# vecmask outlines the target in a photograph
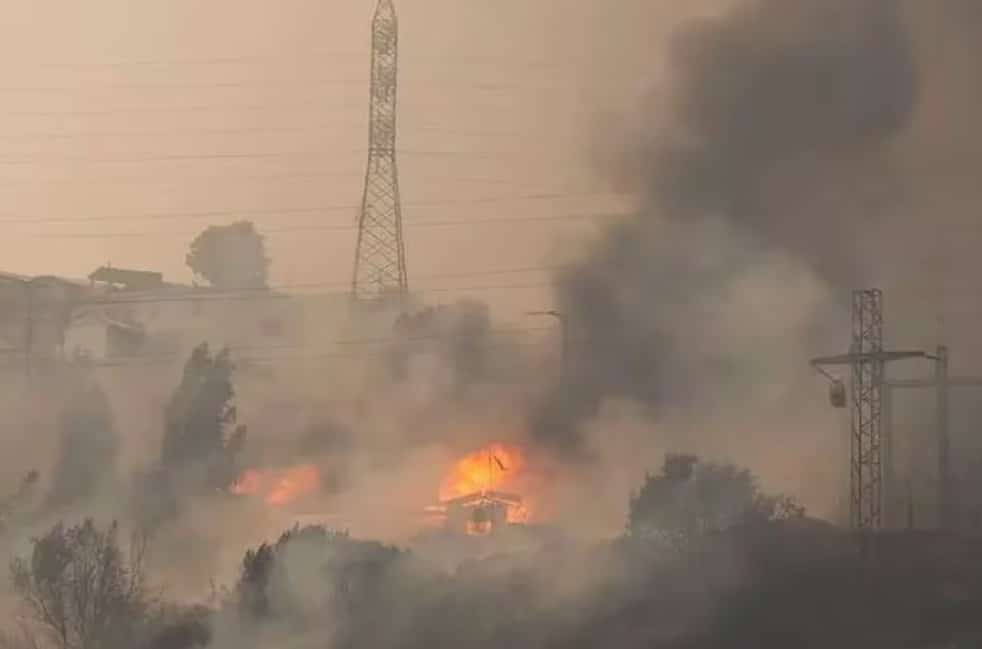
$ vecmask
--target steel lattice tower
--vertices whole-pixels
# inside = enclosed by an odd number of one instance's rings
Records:
[[[852,366],[852,383],[853,403],[851,437],[850,513],[853,526],[858,529],[876,529],[882,526],[882,392],[884,376],[882,291],[876,289],[855,291],[853,295],[852,320],[852,355],[856,356]]]
[[[361,211],[351,293],[356,300],[362,302],[405,298],[408,287],[396,155],[398,43],[398,19],[392,0],[379,0],[373,20],[370,104],[369,153]]]
[[[946,353],[939,348],[938,357],[921,350],[885,350],[883,344],[883,294],[879,288],[853,291],[851,348],[847,354],[811,359],[811,365],[831,381],[830,401],[835,408],[847,407],[844,383],[824,368],[836,366],[849,366],[852,377],[850,456],[850,523],[855,530],[875,530],[883,527],[884,505],[892,485],[891,434],[889,420],[889,393],[891,387],[918,387],[937,383],[945,388],[952,382],[947,378]],[[939,365],[939,378],[934,382],[887,382],[886,366],[890,362],[921,358],[935,360]],[[946,438],[946,419],[939,413],[939,437]],[[947,411],[942,402],[938,413]],[[946,456],[946,449],[940,454]]]

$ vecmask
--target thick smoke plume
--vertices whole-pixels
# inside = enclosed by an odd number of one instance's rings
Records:
[[[523,443],[540,481],[554,483],[549,520],[597,535],[622,531],[631,491],[668,450],[739,462],[759,472],[767,489],[794,494],[821,516],[835,514],[847,453],[837,435],[842,423],[824,404],[823,385],[806,366],[811,356],[845,350],[848,290],[873,283],[887,289],[889,336],[912,346],[933,346],[941,333],[958,353],[956,366],[982,356],[970,328],[950,315],[950,304],[979,305],[973,289],[981,232],[973,209],[981,197],[982,133],[975,123],[982,107],[982,13],[975,2],[952,0],[746,0],[712,17],[685,25],[667,47],[667,76],[623,131],[600,134],[614,152],[602,173],[643,197],[637,215],[604,230],[556,280],[559,308],[570,323],[566,374],[558,382],[494,324],[486,305],[467,302],[420,312],[393,330],[391,321],[327,327],[314,317],[297,325],[297,360],[279,365],[282,356],[243,362],[233,373],[238,415],[250,428],[235,467],[275,472],[310,462],[322,476],[309,510],[272,511],[258,498],[230,499],[224,488],[234,477],[231,463],[204,496],[192,495],[156,539],[154,567],[174,593],[201,595],[212,579],[229,584],[245,548],[278,535],[290,517],[309,511],[360,536],[402,542],[418,529],[420,505],[433,503],[445,466],[490,442]],[[168,423],[163,411],[182,375],[177,364],[99,376],[116,416],[96,398],[85,398],[92,411],[64,426],[60,466],[41,466],[53,509],[71,502],[80,517],[89,512],[129,515],[119,503],[159,461]],[[491,609],[512,593],[501,576],[500,592],[487,590],[486,574],[444,590],[423,612],[408,606],[405,625],[432,617],[438,630],[449,601],[466,613]],[[181,342],[271,349],[275,345],[243,332],[259,316],[244,305],[222,324]],[[601,613],[603,558],[592,557],[568,587]],[[39,455],[35,416],[3,427],[31,442],[30,461]],[[55,515],[45,510],[11,538],[17,551]],[[549,601],[558,585],[543,579],[541,602]],[[7,493],[14,493],[23,471],[11,472]],[[638,597],[657,589],[645,581]],[[528,621],[530,637],[544,629]],[[576,646],[561,636],[554,646]],[[942,329],[937,312],[949,315]]]
[[[951,232],[978,243],[978,232],[965,229],[977,191],[952,179],[951,165],[962,175],[981,168],[977,158],[955,146],[960,128],[971,148],[979,132],[966,106],[980,107],[977,82],[955,80],[978,67],[978,12],[959,2],[905,3],[876,0],[755,0],[740,3],[719,15],[685,24],[670,42],[664,83],[654,89],[640,114],[605,145],[614,181],[645,196],[639,215],[609,229],[579,261],[557,278],[557,289],[569,319],[573,351],[569,380],[542,406],[534,428],[541,438],[575,451],[597,447],[585,423],[609,411],[611,403],[625,398],[645,405],[644,419],[655,422],[655,444],[677,445],[705,452],[763,456],[765,478],[788,482],[806,454],[829,458],[810,480],[825,487],[782,484],[834,506],[844,452],[835,433],[842,425],[822,409],[820,386],[808,377],[807,358],[848,346],[848,291],[875,284],[888,293],[888,336],[930,346],[938,342],[938,320],[955,294],[964,301],[977,263],[967,244],[954,252]],[[947,325],[947,343],[977,352],[957,324]],[[950,109],[948,124],[936,113]]]

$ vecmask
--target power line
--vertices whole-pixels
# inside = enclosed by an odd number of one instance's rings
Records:
[[[512,327],[495,329],[474,333],[417,335],[402,337],[391,336],[367,338],[340,339],[326,342],[327,346],[353,346],[386,345],[396,342],[425,342],[439,340],[465,340],[528,334],[542,332],[553,331],[552,327],[540,327]],[[292,350],[303,350],[312,348],[307,344],[288,344],[284,345],[229,346],[230,351],[243,351]]]
[[[223,112],[236,111],[251,112],[280,111],[284,108],[309,107],[324,109],[324,102],[320,100],[309,99],[296,101],[284,102],[275,105],[261,104],[231,105],[202,105],[171,107],[131,107],[91,110],[44,111],[40,110],[0,110],[0,115],[33,117],[52,116],[62,117],[71,116],[88,116],[105,115],[148,114],[188,113],[203,112]],[[340,104],[335,107],[347,107],[347,104]]]
[[[344,211],[360,208],[358,204],[342,204],[305,207],[252,208],[211,210],[182,212],[163,212],[139,214],[121,214],[86,217],[8,217],[0,218],[0,223],[38,224],[55,223],[66,223],[70,224],[91,222],[147,220],[193,219],[228,216],[296,214],[308,213],[313,214],[332,211]],[[616,195],[589,192],[579,193],[568,193],[554,192],[532,194],[464,199],[449,199],[403,203],[406,208],[429,208],[449,206],[493,204],[503,203],[595,197],[610,197]]]
[[[222,56],[180,59],[146,59],[127,61],[55,61],[33,62],[19,62],[19,65],[46,68],[98,68],[160,66],[245,64],[260,62],[274,62],[293,63],[304,59],[289,57],[275,57],[256,55],[246,55],[242,56]],[[316,53],[316,58],[337,57],[368,57],[370,51],[357,51],[321,52]]]
[[[391,353],[391,349],[360,349],[356,351],[330,352],[322,350],[325,346],[344,347],[384,347],[397,343],[407,343],[437,341],[482,340],[486,348],[511,347],[518,345],[527,345],[535,341],[522,341],[518,338],[554,331],[552,327],[514,328],[491,330],[475,334],[445,334],[399,338],[394,336],[373,338],[328,341],[320,345],[298,344],[242,346],[228,345],[229,352],[276,352],[261,356],[233,356],[233,363],[270,363],[279,360],[306,360],[343,357],[354,358],[384,356]],[[118,361],[97,361],[90,364],[96,367],[120,367],[150,365],[169,365],[186,360],[186,355],[178,353],[160,353],[140,356]],[[508,337],[513,339],[496,342],[490,339]],[[284,351],[304,352],[301,354],[283,354]]]
[[[341,288],[350,285],[348,281],[298,283],[256,288],[224,289],[207,289],[196,295],[153,296],[147,297],[142,296],[98,299],[88,301],[84,304],[96,304],[100,305],[111,304],[151,303],[162,300],[171,301],[211,300],[220,300],[245,296],[258,296],[258,299],[287,299],[299,296],[291,294],[276,294],[276,292],[329,287]],[[531,266],[423,275],[418,278],[424,280],[453,279],[535,272],[550,272],[562,269],[564,266]],[[422,290],[439,291],[466,290],[467,287],[431,287]],[[318,297],[335,295],[330,293],[321,294],[300,294],[299,297]],[[499,288],[492,286],[488,288]]]
[[[20,166],[41,165],[53,163],[102,165],[199,160],[277,159],[290,158],[302,159],[334,156],[340,154],[360,154],[365,152],[361,149],[321,151],[316,150],[304,151],[287,151],[197,154],[138,154],[134,157],[104,158],[78,157],[60,157],[14,158],[0,159],[0,165]],[[423,150],[399,149],[397,153],[404,155],[443,157],[497,158],[503,156],[516,156],[527,157],[537,152],[529,150],[470,151],[458,150]]]
[[[0,134],[0,139],[12,140],[29,139],[77,139],[107,137],[147,137],[217,135],[226,135],[268,133],[307,133],[333,129],[333,125],[315,125],[307,127],[253,127],[231,128],[177,129],[150,131],[110,131],[78,132],[40,132],[10,133]]]
[[[243,175],[235,174],[202,175],[196,174],[181,178],[163,179],[158,176],[99,176],[92,178],[71,177],[67,178],[48,178],[0,183],[0,188],[13,187],[64,185],[94,185],[104,183],[116,184],[129,182],[162,186],[182,186],[191,182],[202,182],[213,183],[217,181],[269,180],[292,179],[321,179],[333,177],[364,177],[364,171],[327,171],[323,172]],[[445,177],[440,179],[445,182],[502,185],[517,187],[523,186],[528,187],[530,183],[504,178],[482,177]],[[419,174],[421,170],[416,170],[415,176]]]
[[[90,68],[161,67],[273,64],[283,64],[294,66],[301,62],[311,63],[329,58],[354,58],[356,64],[368,59],[372,50],[361,50],[328,51],[310,50],[296,56],[252,55],[223,55],[167,59],[147,59],[100,61],[17,61],[17,65],[3,66],[8,69],[19,68],[83,69]],[[476,63],[508,64],[526,68],[566,68],[580,72],[589,60],[528,58],[473,54],[446,56],[408,53],[406,59],[426,61],[427,65],[438,64],[453,66],[472,66]]]
[[[412,228],[468,226],[473,225],[542,222],[554,222],[628,216],[625,214],[607,214],[585,213],[547,216],[503,217],[496,218],[432,221],[420,221],[406,220],[405,225]],[[133,231],[135,232],[81,233],[7,233],[13,236],[19,236],[32,238],[87,239],[138,238],[170,236],[193,236],[200,233],[196,231]],[[357,225],[316,225],[312,224],[274,228],[264,228],[263,235],[299,232],[328,231],[357,231]],[[237,211],[233,214],[243,214]]]
[[[341,153],[362,153],[358,150],[344,151],[251,152],[241,153],[199,154],[169,154],[163,155],[141,154],[136,157],[106,158],[86,158],[82,157],[19,159],[0,159],[0,165],[41,165],[49,163],[64,163],[68,164],[77,163],[100,165],[197,160],[241,160],[294,158],[299,159],[332,156]]]
[[[276,293],[277,288],[271,288],[264,291],[205,293],[194,295],[176,295],[152,297],[108,298],[94,298],[76,303],[80,307],[115,306],[144,304],[221,302],[236,301],[282,301],[317,298],[344,298],[344,292],[299,293],[301,294]],[[548,282],[530,282],[528,283],[498,284],[452,287],[416,287],[411,291],[418,294],[493,291],[504,290],[528,290],[550,288],[554,285]],[[346,284],[339,283],[325,283],[320,286],[335,286],[340,289]],[[452,279],[453,275],[448,275],[443,277]]]
[[[350,85],[367,86],[370,80],[366,78],[349,78],[335,79],[313,78],[294,78],[292,79],[247,79],[228,81],[149,83],[141,82],[111,83],[93,82],[83,85],[0,86],[0,93],[64,93],[127,89],[146,90],[203,89],[235,89],[265,87],[274,88],[308,88],[316,86],[339,86]],[[536,92],[560,92],[581,90],[581,86],[573,85],[539,84],[519,84],[503,81],[463,81],[454,79],[416,78],[409,81],[416,87],[433,87],[488,91],[505,91],[512,90]]]
[[[306,79],[293,81],[277,80],[233,81],[227,82],[194,82],[155,84],[151,83],[118,83],[70,86],[0,86],[0,93],[30,93],[34,92],[53,93],[99,90],[130,89],[148,90],[155,89],[221,89],[267,87],[304,87],[320,85],[367,85],[367,79]]]
[[[229,347],[230,351],[288,351],[293,350],[303,352],[294,354],[276,353],[259,356],[251,356],[245,355],[233,356],[233,363],[240,365],[274,365],[300,361],[308,365],[310,361],[337,358],[368,358],[385,357],[391,353],[391,349],[365,349],[338,351],[307,351],[321,348],[312,346],[270,346],[265,348],[261,347],[243,348]],[[108,361],[89,361],[88,366],[98,368],[120,368],[150,366],[171,366],[185,362],[188,356],[177,353],[132,357],[126,360]],[[485,340],[482,346],[486,349],[525,347],[540,344],[541,340],[522,340],[522,336],[531,337],[532,332],[515,331],[510,334],[514,339],[501,341]],[[622,345],[621,341],[611,339],[569,340],[570,348],[592,348]],[[380,345],[395,343],[397,338],[384,339]],[[446,336],[441,339],[469,339],[463,336]],[[536,331],[547,332],[554,331],[553,328],[544,327]],[[503,383],[527,383],[507,381]],[[494,384],[503,384],[501,380]]]
[[[310,133],[324,131],[334,131],[336,127],[361,128],[365,124],[351,122],[336,124],[316,124],[308,126],[256,126],[233,128],[209,128],[167,129],[144,131],[134,130],[108,131],[31,131],[20,133],[0,133],[0,139],[11,140],[63,140],[93,138],[130,137],[159,137],[213,135],[251,135],[261,133]],[[465,129],[452,129],[434,126],[423,126],[417,127],[407,126],[404,130],[411,132],[431,132],[464,137],[491,138],[544,138],[560,139],[569,136],[565,133],[545,134],[538,132],[502,131],[469,131]]]

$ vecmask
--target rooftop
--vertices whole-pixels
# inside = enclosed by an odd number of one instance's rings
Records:
[[[90,281],[122,286],[127,289],[140,289],[157,288],[163,286],[163,274],[157,272],[115,268],[108,266],[102,266],[88,276]]]

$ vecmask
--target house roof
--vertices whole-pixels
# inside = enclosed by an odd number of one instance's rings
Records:
[[[148,271],[114,268],[107,266],[102,266],[88,276],[91,281],[122,285],[135,288],[155,287],[163,285],[163,273]]]

